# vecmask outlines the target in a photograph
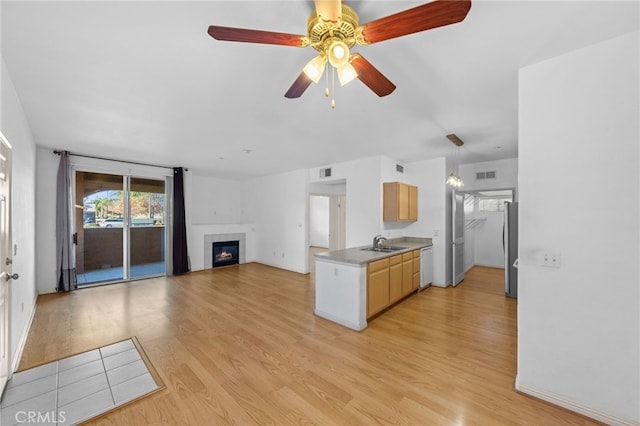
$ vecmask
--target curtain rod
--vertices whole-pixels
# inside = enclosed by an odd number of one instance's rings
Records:
[[[160,168],[173,169],[176,167],[146,163],[130,161],[119,160],[110,158],[80,154],[69,152],[69,155],[86,158],[89,158],[117,162],[131,164],[146,166],[155,167]],[[54,150],[53,153],[59,155],[64,151],[58,150]],[[186,168],[183,170],[188,171],[188,169]]]

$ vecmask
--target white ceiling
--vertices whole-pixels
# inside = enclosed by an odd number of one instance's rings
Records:
[[[112,2],[2,1],[2,53],[38,145],[93,155],[190,168],[202,173],[239,179],[381,154],[406,162],[450,155],[452,145],[444,136],[453,132],[465,141],[460,160],[465,163],[517,157],[518,115],[517,82],[518,68],[639,29],[639,2],[553,1],[475,1],[466,19],[460,23],[356,49],[398,86],[395,93],[380,99],[358,80],[336,90],[336,110],[332,110],[324,94],[324,84],[312,85],[301,98],[292,101],[283,96],[308,60],[315,56],[314,49],[215,41],[206,33],[210,24],[306,34],[306,20],[313,7],[312,0],[248,1],[173,1]],[[424,3],[412,1],[346,0],[358,13],[362,23]]]

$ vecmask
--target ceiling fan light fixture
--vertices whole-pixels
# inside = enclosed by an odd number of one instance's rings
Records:
[[[349,62],[342,67],[337,70],[337,73],[340,84],[343,86],[351,81],[357,77],[357,72],[353,66]]]
[[[326,58],[322,55],[318,55],[307,63],[303,69],[303,71],[309,79],[311,79],[314,83],[318,83],[324,72],[326,62]]]
[[[333,40],[327,50],[328,61],[334,68],[339,69],[348,63],[350,53],[349,52],[349,48],[345,42],[341,40]]]

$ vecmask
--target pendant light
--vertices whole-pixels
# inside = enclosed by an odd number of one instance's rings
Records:
[[[450,134],[446,136],[454,145],[453,151],[452,168],[451,172],[446,181],[446,185],[456,188],[460,188],[464,186],[463,180],[459,175],[458,167],[459,159],[459,154],[460,148],[464,143],[456,134]]]

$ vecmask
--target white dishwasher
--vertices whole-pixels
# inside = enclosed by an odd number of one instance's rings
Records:
[[[421,248],[420,259],[420,269],[421,273],[420,284],[420,289],[423,289],[433,282],[433,250],[432,246]]]

